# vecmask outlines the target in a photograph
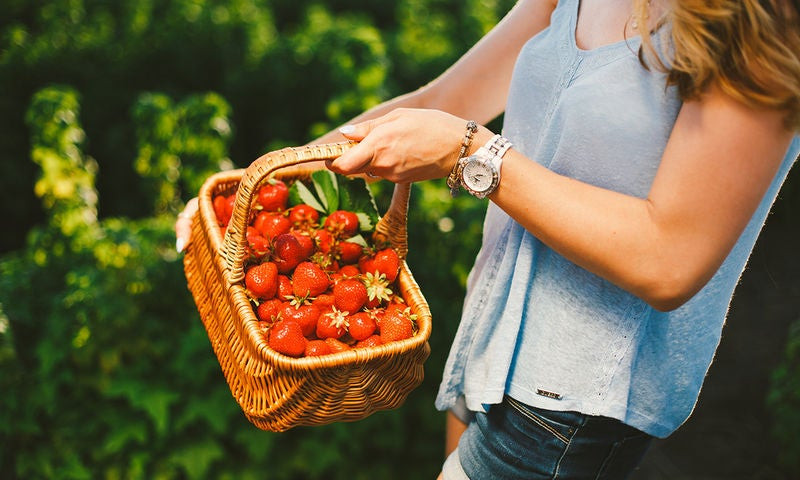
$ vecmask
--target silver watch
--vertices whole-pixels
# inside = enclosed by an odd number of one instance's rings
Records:
[[[490,140],[473,154],[459,160],[459,175],[462,186],[471,194],[480,199],[484,198],[493,192],[499,184],[502,157],[512,145],[508,140],[500,135],[494,135]]]

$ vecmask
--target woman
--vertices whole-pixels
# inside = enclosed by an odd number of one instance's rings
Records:
[[[463,315],[444,373],[436,407],[448,411],[448,455],[442,478],[625,478],[635,467],[653,437],[667,437],[689,417],[717,345],[732,293],[771,205],[800,148],[800,27],[800,3],[787,0],[651,0],[521,0],[494,30],[430,85],[374,108],[318,142],[352,139],[361,143],[327,166],[339,174],[368,174],[400,183],[447,177],[455,194],[461,187],[489,200],[482,245],[469,279]],[[502,138],[468,120],[485,123],[505,112]]]

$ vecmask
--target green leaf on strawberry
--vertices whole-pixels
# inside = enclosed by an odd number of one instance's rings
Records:
[[[339,209],[339,187],[336,174],[327,170],[317,170],[312,175],[312,182],[315,190],[318,196],[325,207],[328,213],[335,211]]]
[[[359,220],[359,231],[372,231],[379,218],[377,208],[373,196],[364,179],[341,176],[327,170],[318,170],[311,174],[311,185],[298,181],[293,183],[290,189],[290,204],[306,203],[324,215],[328,215],[337,210],[346,210],[355,212]]]
[[[326,208],[319,201],[311,191],[302,182],[298,181],[293,183],[290,189],[290,200],[293,205],[304,203],[309,205],[316,210],[322,213],[326,213]]]

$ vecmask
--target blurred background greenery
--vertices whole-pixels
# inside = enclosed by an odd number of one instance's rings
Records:
[[[425,381],[401,408],[352,423],[296,429],[280,434],[263,433],[248,423],[230,395],[185,284],[180,256],[174,251],[173,217],[212,171],[245,166],[266,151],[307,142],[381,100],[419,87],[441,72],[509,10],[514,0],[401,0],[382,2],[362,0],[116,0],[6,0],[0,13],[0,191],[3,223],[0,245],[0,479],[266,478],[287,479],[435,478],[442,461],[444,415],[432,407],[449,343],[457,325],[466,276],[478,248],[484,203],[462,196],[452,202],[442,181],[414,185],[409,218],[411,252],[408,261],[431,305],[435,324]],[[759,408],[769,409],[768,472],[790,475],[800,471],[800,345],[800,327],[779,324],[769,378],[759,397]],[[790,181],[771,221],[779,227],[791,224],[799,196]],[[391,185],[379,183],[374,190],[380,207],[385,208]],[[788,315],[797,320],[798,292],[792,290]],[[768,315],[755,304],[755,316]]]

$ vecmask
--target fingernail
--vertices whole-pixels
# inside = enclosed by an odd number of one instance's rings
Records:
[[[339,128],[340,133],[344,134],[345,135],[351,134],[355,131],[355,127],[352,125],[346,125]]]
[[[176,243],[176,249],[178,253],[180,253],[184,250],[185,246],[185,240],[182,238],[177,238]]]

